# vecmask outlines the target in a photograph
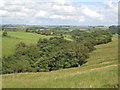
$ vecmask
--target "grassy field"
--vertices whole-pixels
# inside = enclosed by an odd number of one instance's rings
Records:
[[[99,27],[94,27],[96,28],[90,27],[61,27],[63,28],[67,28],[71,30],[76,29],[80,29],[82,31],[95,30],[101,30],[99,29],[104,30],[108,30],[108,27],[101,27],[103,28]]]
[[[38,43],[36,42],[40,39],[38,38],[48,38],[51,36],[46,36],[33,33],[19,32],[8,32],[9,37],[3,37],[2,40],[2,46],[3,46],[1,51],[2,51],[3,56],[6,56],[14,53],[16,45],[21,42],[23,42],[27,44],[33,43],[31,44]]]
[[[3,77],[2,84],[3,88],[112,88],[117,87],[118,81],[118,49],[117,44],[118,46],[118,41],[117,37],[113,37],[113,41],[107,44],[104,44],[96,46],[96,50],[91,53],[90,54],[90,58],[89,58],[87,63],[84,65],[80,67],[68,69],[60,70],[49,72],[30,73],[21,73],[11,74],[1,75],[2,79]]]
[[[12,54],[16,51],[15,50],[16,45],[20,43],[21,42],[23,42],[27,44],[27,45],[32,44],[38,43],[36,42],[40,39],[38,38],[49,38],[53,36],[47,36],[34,33],[22,32],[8,32],[8,35],[10,36],[6,37],[1,37],[0,35],[1,38],[0,41],[2,45],[0,45],[0,55],[7,56]],[[68,40],[72,41],[73,40],[68,37],[65,37],[66,40]],[[0,32],[0,34],[1,36],[2,32]]]

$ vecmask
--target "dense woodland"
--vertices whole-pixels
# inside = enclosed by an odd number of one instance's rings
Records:
[[[65,33],[71,36],[72,41],[64,39],[64,33],[59,33],[61,34],[58,36],[54,36],[48,39],[39,39],[36,45],[34,44],[26,45],[26,44],[22,42],[17,45],[16,46],[16,50],[14,54],[5,57],[4,56],[2,61],[3,67],[3,74],[10,73],[30,72],[45,72],[49,71],[62,69],[67,68],[75,67],[79,67],[87,62],[87,60],[85,59],[89,58],[89,53],[95,50],[95,45],[104,44],[105,44],[112,41],[112,35],[110,32],[101,30],[92,32],[82,32],[78,30],[73,30],[75,31],[65,32]],[[3,32],[3,37],[7,37],[7,32]],[[39,32],[38,30],[37,34]]]

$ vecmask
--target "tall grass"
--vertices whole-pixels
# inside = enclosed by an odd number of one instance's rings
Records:
[[[2,75],[3,79],[3,88],[113,88],[117,86],[118,82],[118,69],[117,62],[118,58],[117,49],[118,49],[117,45],[118,41],[117,37],[114,37],[112,42],[109,42],[111,43],[96,46],[96,50],[90,54],[90,58],[89,58],[87,63],[84,65],[80,67],[68,69],[64,69],[50,72],[46,72],[30,73],[22,73],[10,74]]]

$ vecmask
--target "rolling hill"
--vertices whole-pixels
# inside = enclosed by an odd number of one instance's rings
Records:
[[[98,45],[96,46],[96,50],[91,53],[90,54],[90,58],[87,60],[88,62],[80,67],[68,69],[64,69],[55,71],[48,72],[30,73],[21,73],[9,74],[1,75],[1,76],[3,80],[2,84],[3,88],[114,88],[118,87],[118,39],[117,37],[113,37],[113,41],[107,44]]]

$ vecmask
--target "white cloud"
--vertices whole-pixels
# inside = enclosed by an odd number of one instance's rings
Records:
[[[0,8],[4,7],[5,3],[5,2],[6,1],[2,0],[0,2]]]
[[[83,16],[70,16],[66,15],[68,16],[62,15],[52,15],[48,18],[58,19],[65,20],[71,20],[77,22],[84,22],[85,21],[85,17]]]
[[[112,3],[113,2],[106,2],[102,4],[98,5],[92,4],[94,5],[87,5],[79,4],[71,2],[68,0],[33,0],[15,0],[12,2],[9,0],[2,0],[0,4],[0,6],[2,9],[0,11],[0,16],[4,16],[21,19],[21,17],[25,17],[24,20],[26,21],[30,21],[27,23],[33,23],[33,21],[37,23],[40,21],[41,21],[40,24],[44,24],[41,22],[48,21],[46,22],[51,23],[52,19],[55,19],[52,21],[63,23],[70,23],[70,22],[74,24],[74,23],[79,24],[83,24],[83,22],[88,24],[91,23],[91,24],[97,21],[97,23],[116,23],[117,19],[118,9],[117,5]],[[16,22],[14,20],[13,18],[13,22]],[[7,17],[3,17],[4,19]],[[48,20],[50,19],[51,21]]]
[[[106,9],[111,10],[113,10],[113,12],[118,12],[118,2],[117,4],[113,4],[113,2],[112,1],[108,1],[103,3],[109,7]]]
[[[72,14],[70,13],[75,14],[76,12],[76,8],[71,5],[53,5],[52,9],[58,11],[56,12],[67,13]]]
[[[50,18],[59,19],[71,19],[73,17],[69,16],[57,15],[54,15],[50,16]]]
[[[53,1],[59,4],[66,4],[68,2],[65,0],[55,0]]]
[[[103,20],[104,18],[105,17],[101,14],[97,13],[97,12],[92,10],[88,8],[84,8],[86,9],[83,9],[83,14],[84,14],[89,17],[95,18],[96,19]]]
[[[8,15],[7,14],[8,12],[4,10],[0,10],[0,16]]]
[[[79,22],[84,22],[85,21],[85,17],[84,16],[80,16],[79,18]]]
[[[38,12],[36,15],[37,17],[41,17],[42,19],[42,17],[47,18],[49,15],[49,13],[45,11],[41,11],[43,10],[39,11]]]
[[[24,6],[16,5],[8,5],[2,9],[9,11],[10,12],[15,12],[20,11],[23,7]]]
[[[115,6],[112,4],[114,2],[110,1],[108,1],[106,2],[103,3],[107,5],[111,8]]]
[[[25,0],[13,0],[15,1],[8,0],[4,0],[5,4],[10,5],[22,5],[27,1]]]
[[[28,15],[26,13],[22,12],[17,12],[16,11],[15,16],[22,17],[27,17]]]

